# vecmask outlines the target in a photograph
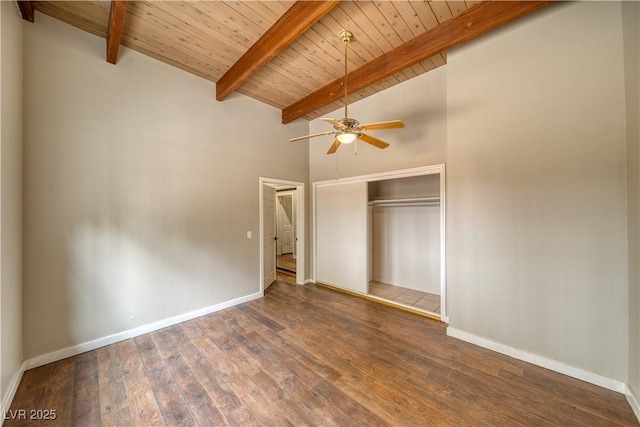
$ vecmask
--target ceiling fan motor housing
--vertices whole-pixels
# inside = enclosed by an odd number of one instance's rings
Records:
[[[341,132],[349,132],[354,131],[359,127],[359,123],[357,120],[350,118],[345,117],[339,120],[338,121],[345,127],[341,128],[337,126],[334,126],[335,129]]]

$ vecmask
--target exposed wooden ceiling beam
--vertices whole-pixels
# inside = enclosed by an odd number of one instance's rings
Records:
[[[314,24],[341,2],[338,0],[329,1],[298,1],[281,16],[256,42],[216,83],[216,100],[221,101],[246,81],[259,69],[300,36]]]
[[[17,4],[21,13],[22,19],[32,23],[34,23],[34,6],[32,1],[28,0],[17,0]]]
[[[106,58],[108,63],[116,64],[125,21],[127,4],[128,0],[112,0],[109,19],[107,37],[107,51]]]
[[[477,37],[554,2],[552,1],[491,1],[479,3],[456,17],[448,20],[362,66],[348,74],[348,92],[352,93],[369,86],[378,81],[393,75],[432,56]],[[344,94],[344,79],[340,78],[314,92],[282,110],[282,123],[286,124],[340,99]]]

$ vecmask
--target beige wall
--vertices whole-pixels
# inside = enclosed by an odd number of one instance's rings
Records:
[[[0,170],[0,352],[0,400],[4,406],[0,409],[6,409],[9,388],[20,369],[22,358],[22,144],[23,136],[22,107],[23,103],[22,94],[22,62],[23,24],[15,2],[1,1],[0,6]]]
[[[636,2],[624,2],[622,6],[623,14],[623,29],[625,56],[626,113],[627,133],[627,216],[628,238],[629,312],[629,376],[628,382],[635,396],[640,396],[640,5]]]
[[[625,98],[621,3],[582,2],[552,6],[518,23],[467,44],[449,53],[448,72],[447,228],[449,312],[451,326],[501,344],[557,360],[574,367],[620,381],[627,381],[628,315],[625,149]]]
[[[105,62],[105,41],[38,13],[37,24],[25,30],[25,306],[25,358],[31,357],[255,293],[259,291],[259,176],[264,176],[307,182],[308,146],[290,144],[287,139],[309,131],[305,121],[286,126],[280,125],[280,111],[237,94],[223,103],[216,102],[214,84],[124,48],[116,67]],[[246,231],[252,231],[254,239],[246,239]]]
[[[354,155],[354,144],[342,145],[335,156],[326,154],[333,140],[331,136],[323,136],[299,143],[309,145],[309,178],[311,182],[423,166],[444,163],[446,158],[446,67],[441,67],[372,96],[349,105],[349,116],[363,123],[400,119],[406,123],[406,129],[374,131],[370,134],[389,142],[391,146],[382,150],[363,143],[358,143],[358,154]],[[327,131],[332,129],[326,122],[316,119],[309,123],[311,133]],[[339,109],[325,116],[338,119],[343,117],[343,110]]]

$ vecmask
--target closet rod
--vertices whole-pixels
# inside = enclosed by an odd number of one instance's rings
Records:
[[[440,197],[427,197],[425,198],[417,198],[399,199],[395,199],[373,200],[369,202],[369,206],[394,206],[417,205],[425,205],[440,204]]]

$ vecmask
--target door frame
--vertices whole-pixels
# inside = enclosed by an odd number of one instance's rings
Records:
[[[318,187],[328,185],[333,185],[352,182],[372,182],[390,179],[436,174],[440,174],[440,267],[441,309],[440,318],[444,323],[449,323],[447,310],[446,261],[446,185],[445,164],[436,164],[434,165],[362,175],[321,181],[311,182],[311,221],[312,225],[311,230],[311,238],[310,253],[312,264],[312,282],[316,283],[317,273],[316,226],[317,222],[316,213],[316,191]]]
[[[260,254],[260,266],[259,270],[260,278],[260,293],[264,294],[264,282],[263,278],[264,274],[264,216],[263,193],[263,184],[269,184],[286,185],[295,188],[296,206],[296,239],[295,243],[296,247],[296,284],[303,285],[305,282],[305,218],[305,185],[303,182],[286,180],[266,177],[259,177],[259,217],[260,224],[259,228]]]

